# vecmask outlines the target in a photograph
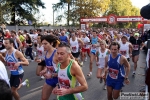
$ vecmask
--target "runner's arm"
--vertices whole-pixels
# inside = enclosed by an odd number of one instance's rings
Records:
[[[97,56],[99,56],[99,52],[97,50],[96,55],[97,58],[96,61],[97,63],[99,61],[99,57]]]
[[[142,50],[144,46],[145,46],[143,42],[141,44],[141,50]]]
[[[130,70],[130,65],[126,58],[123,56],[121,56],[123,60],[123,64],[125,68],[126,73],[125,78],[128,78]]]
[[[131,43],[129,43],[129,54],[132,54],[133,47]]]
[[[104,72],[104,76],[106,79],[107,72],[107,68],[108,56],[105,57],[105,63]]]
[[[81,39],[78,39],[78,42],[81,43],[81,47],[82,45],[83,47],[84,43]]]
[[[19,51],[22,47],[23,46],[20,40],[18,39],[20,38],[16,38],[16,40],[19,45],[18,49]]]
[[[76,86],[78,87],[68,89],[68,93],[66,94],[72,94],[82,92],[87,90],[88,88],[88,86],[83,73],[80,66],[79,66],[77,62],[73,62],[71,69],[71,74],[76,77],[77,80],[80,84],[80,86]]]
[[[98,42],[100,42],[96,44],[95,43],[96,47],[100,47],[100,44],[101,40],[98,36]]]
[[[29,65],[29,62],[28,61],[20,51],[16,51],[15,56],[22,61],[18,62],[22,65],[27,66]]]

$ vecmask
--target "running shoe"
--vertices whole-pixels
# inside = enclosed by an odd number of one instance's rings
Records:
[[[29,87],[30,85],[29,84],[29,80],[27,79],[24,81],[26,82],[26,86]]]
[[[83,62],[81,62],[80,65],[83,66]]]
[[[87,56],[85,59],[85,63],[87,60]]]
[[[107,87],[106,84],[105,84],[103,89],[106,90]]]
[[[132,76],[135,76],[135,72],[133,72]]]
[[[45,79],[45,77],[43,76],[41,76],[41,79]]]
[[[101,77],[99,82],[102,83],[103,81],[103,79]]]

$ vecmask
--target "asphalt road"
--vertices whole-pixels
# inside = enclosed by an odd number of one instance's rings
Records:
[[[30,62],[30,65],[26,67],[24,67],[25,72],[23,80],[25,80],[27,77],[30,81],[30,86],[29,88],[25,87],[22,87],[19,91],[19,95],[20,93],[21,100],[40,100],[41,96],[42,86],[44,84],[44,80],[41,80],[40,77],[36,76],[35,72],[36,70],[37,64],[34,62]],[[87,75],[89,71],[89,58],[87,62],[84,62],[83,71],[84,74],[88,84],[88,90],[84,92],[83,91],[83,96],[85,100],[107,100],[107,94],[106,90],[103,90],[104,84],[102,83],[100,84],[98,79],[96,78],[96,74],[97,68],[94,61],[93,68],[93,74],[90,79],[89,77],[88,79]],[[138,73],[143,74],[145,74],[145,70],[142,68],[140,67],[144,67],[146,66],[145,63],[146,56],[143,51],[141,51],[140,56],[138,63],[138,67],[136,72],[136,76],[134,77],[132,77],[133,65],[132,61],[130,61],[131,69],[131,71],[129,77],[130,83],[129,85],[125,85],[125,87],[123,87],[123,92],[139,92],[143,87],[141,86],[145,85],[144,80],[145,76],[139,75],[138,74]],[[49,100],[53,100],[57,98],[56,97],[55,95],[51,95],[51,98],[50,96]]]

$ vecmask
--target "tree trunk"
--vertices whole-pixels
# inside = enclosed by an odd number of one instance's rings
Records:
[[[16,24],[15,19],[15,6],[13,6],[11,13],[11,25],[15,25]],[[13,5],[15,4],[10,4]]]
[[[68,27],[69,26],[70,14],[70,2],[68,2],[68,13],[67,22]]]

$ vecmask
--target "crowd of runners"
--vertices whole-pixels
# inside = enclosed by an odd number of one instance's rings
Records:
[[[24,74],[23,66],[29,66],[29,58],[31,62],[36,61],[37,63],[36,71],[36,75],[46,81],[43,84],[41,100],[48,100],[52,93],[57,95],[59,100],[83,100],[82,93],[88,89],[88,86],[86,81],[85,76],[82,71],[82,68],[87,59],[90,59],[89,66],[89,72],[87,72],[87,77],[91,77],[92,73],[93,63],[96,63],[97,69],[97,78],[99,79],[100,83],[104,83],[104,88],[107,92],[107,96],[108,100],[117,99],[122,88],[125,84],[129,84],[130,82],[128,78],[130,71],[130,66],[129,62],[131,59],[134,65],[134,69],[132,73],[133,77],[136,77],[137,62],[138,62],[140,51],[145,46],[143,41],[141,32],[137,29],[114,29],[112,28],[94,29],[93,28],[85,30],[77,29],[65,30],[67,29],[55,30],[43,30],[39,29],[35,30],[31,30],[28,32],[25,30],[18,30],[17,32],[13,30],[8,30],[0,31],[0,66],[0,79],[4,79],[9,86],[4,87],[0,87],[2,89],[11,88],[11,92],[7,91],[6,90],[6,94],[12,93],[15,100],[20,100],[20,97],[18,91],[23,85],[29,87],[29,82],[30,80],[26,79],[22,82]],[[9,79],[5,67],[10,71],[10,77]],[[13,100],[9,99],[9,95],[2,95],[8,98],[4,100]],[[0,83],[5,81],[0,80]]]

